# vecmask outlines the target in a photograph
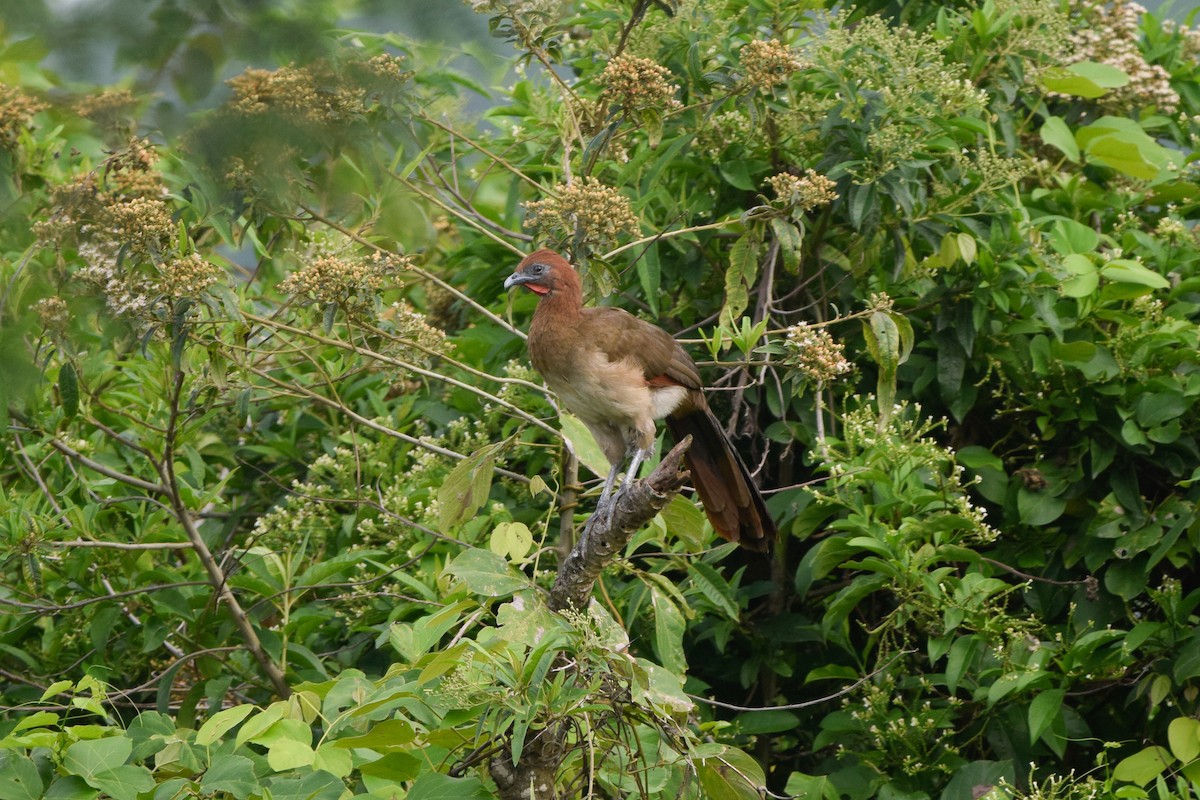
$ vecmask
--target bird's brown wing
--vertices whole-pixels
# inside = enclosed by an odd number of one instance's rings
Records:
[[[670,383],[698,390],[701,386],[701,379],[690,357],[667,332],[621,309],[603,307],[585,309],[581,330],[582,338],[604,352],[610,361],[630,360],[641,365],[647,382],[660,385]]]

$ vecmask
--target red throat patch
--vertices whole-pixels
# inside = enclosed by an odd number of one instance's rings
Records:
[[[525,288],[541,296],[548,294],[550,288],[538,284],[528,283],[524,284]]]

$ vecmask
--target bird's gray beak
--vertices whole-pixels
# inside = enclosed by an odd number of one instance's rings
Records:
[[[528,282],[532,280],[531,276],[520,272],[516,272],[507,278],[504,283],[504,287],[506,290],[511,288]]]

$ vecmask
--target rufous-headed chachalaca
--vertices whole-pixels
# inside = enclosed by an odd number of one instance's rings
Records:
[[[748,471],[706,403],[699,375],[690,357],[668,333],[620,309],[606,307],[584,308],[579,274],[563,257],[545,248],[526,257],[504,284],[506,289],[520,285],[540,296],[527,337],[531,362],[564,405],[587,425],[611,464],[596,514],[616,508],[612,489],[625,456],[632,456],[625,486],[634,480],[643,461],[652,453],[656,432],[655,421],[664,418],[677,441],[690,434],[693,441],[684,459],[710,522],[721,537],[754,551],[770,551],[776,528]]]

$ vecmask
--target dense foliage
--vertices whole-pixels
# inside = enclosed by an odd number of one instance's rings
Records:
[[[130,74],[117,86],[79,86],[50,70],[34,9],[0,33],[0,579],[0,798],[491,797],[499,759],[537,759],[544,731],[564,732],[572,747],[553,787],[526,787],[526,796],[743,798],[770,793],[824,798],[1187,797],[1200,790],[1200,356],[1200,30],[1164,21],[1123,0],[991,0],[957,4],[869,2],[847,12],[783,0],[471,0],[514,53],[512,72],[487,82],[448,64],[448,49],[338,22],[349,3],[306,3],[307,11],[178,0],[139,20],[118,52]],[[569,252],[595,300],[630,308],[687,341],[713,388],[709,397],[767,490],[782,536],[770,560],[717,545],[700,509],[678,497],[604,575],[589,613],[547,611],[543,592],[608,466],[578,421],[561,414],[526,362],[521,334],[535,299],[500,289],[520,254],[543,244]]]

